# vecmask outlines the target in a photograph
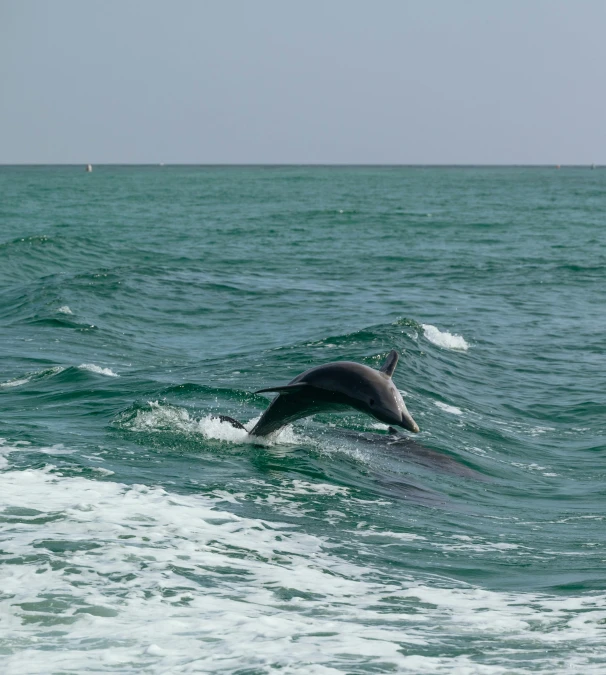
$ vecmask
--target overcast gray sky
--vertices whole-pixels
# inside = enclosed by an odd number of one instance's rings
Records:
[[[190,0],[0,0],[0,163],[548,163],[606,163],[606,2],[602,0]]]

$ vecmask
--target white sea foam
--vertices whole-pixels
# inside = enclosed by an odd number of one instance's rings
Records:
[[[311,506],[316,503],[324,501],[324,498],[339,497],[349,497],[349,488],[320,483],[312,483],[296,479],[292,480],[283,480],[278,483],[270,483],[260,479],[249,479],[245,481],[247,490],[243,491],[233,492],[220,489],[214,490],[212,494],[220,501],[235,504],[253,500],[254,504],[269,506],[277,515],[300,518],[310,511],[315,510]],[[254,491],[254,499],[249,495],[251,487]],[[330,513],[334,516],[337,511],[327,511],[326,515]],[[305,495],[305,499],[301,500],[296,497]]]
[[[71,309],[67,305],[63,305],[56,310],[57,313],[60,313],[68,315],[72,315],[73,313]]]
[[[433,545],[446,551],[469,551],[477,553],[484,553],[496,551],[516,551],[516,555],[529,555],[529,548],[514,543],[504,542],[492,542],[479,538],[472,539],[472,537],[465,535],[455,535],[450,538],[455,542],[435,542]]]
[[[9,466],[8,457],[7,459],[8,454],[16,449],[15,446],[6,446],[6,439],[0,438],[0,470],[4,469]]]
[[[8,457],[10,454],[22,451],[32,450],[30,442],[24,441],[19,441],[12,443],[7,443],[6,439],[0,437],[0,469],[6,469],[9,465]],[[45,447],[36,447],[34,452],[50,455],[65,455],[72,454],[74,450],[66,447],[62,444]]]
[[[606,594],[595,592],[577,597],[490,591],[440,578],[374,569],[372,557],[364,564],[346,560],[331,540],[279,521],[237,516],[219,505],[227,503],[219,496],[183,495],[145,486],[59,476],[48,469],[1,472],[0,476],[3,516],[0,522],[1,561],[24,562],[4,566],[0,604],[3,671],[12,675],[33,675],[42,672],[82,673],[100,669],[124,673],[229,673],[246,668],[265,673],[279,668],[284,673],[335,674],[357,670],[362,662],[371,671],[484,674],[574,672],[603,673],[603,626],[606,619]],[[310,482],[286,481],[280,496],[292,499],[297,490],[347,506],[347,494]],[[357,528],[347,532],[352,549],[364,545],[373,532]],[[386,536],[415,543],[423,537],[387,531]],[[472,655],[493,644],[489,661]],[[469,654],[456,653],[463,638],[470,647]],[[460,537],[461,546],[479,543]],[[506,543],[494,543],[492,547],[503,551]]]
[[[77,367],[81,370],[85,370],[99,374],[112,377],[120,377],[116,373],[109,368],[104,368],[94,364],[82,364]]]
[[[435,326],[427,324],[421,324],[424,330],[424,334],[427,339],[434,344],[440,347],[453,350],[460,350],[464,351],[468,350],[469,346],[465,339],[461,335],[452,334],[446,331],[441,331]]]
[[[329,495],[333,496],[338,495],[348,495],[349,488],[322,483],[312,483],[305,481],[295,479],[292,482],[293,487],[292,494],[305,494],[307,495],[313,493],[324,495]]]
[[[426,541],[426,537],[413,533],[405,532],[377,531],[374,527],[372,528],[356,532],[357,536],[370,537],[374,536],[391,538],[406,542],[411,541]],[[359,523],[357,526],[358,530],[364,525]]]
[[[75,451],[71,448],[67,448],[62,444],[57,444],[52,446],[36,448],[36,452],[52,455],[66,455],[73,454]]]
[[[435,405],[445,411],[451,414],[459,416],[464,413],[457,407],[446,404],[440,401],[434,401]]]

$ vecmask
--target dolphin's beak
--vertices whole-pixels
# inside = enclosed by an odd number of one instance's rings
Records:
[[[418,426],[410,414],[409,414],[407,410],[402,412],[401,426],[407,430],[414,433],[418,433],[420,431]]]

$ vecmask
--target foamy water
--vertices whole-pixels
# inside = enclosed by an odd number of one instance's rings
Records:
[[[279,667],[287,672],[350,672],[362,663],[404,672],[508,673],[511,650],[533,651],[535,672],[553,672],[550,650],[561,650],[563,664],[593,674],[601,670],[591,663],[592,648],[601,642],[606,611],[606,596],[598,592],[574,599],[533,593],[496,592],[443,579],[394,572],[389,579],[374,567],[372,555],[364,565],[341,556],[328,539],[280,519],[302,507],[313,508],[315,498],[335,502],[330,513],[337,523],[355,503],[349,489],[328,484],[302,480],[282,481],[278,488],[255,481],[240,481],[238,489],[209,496],[183,495],[160,488],[65,476],[50,463],[44,469],[16,471],[5,465],[0,475],[2,562],[28,559],[28,565],[3,565],[0,611],[4,618],[0,646],[5,651],[4,672],[20,675],[48,672],[80,673],[101,667],[116,672],[184,673],[193,671],[232,672],[244,662],[259,669]],[[371,537],[392,538],[409,547],[428,538],[407,532],[372,532],[360,519],[359,527],[349,531],[350,546],[365,549]],[[483,645],[496,639],[486,664],[473,663],[467,656],[441,654],[450,641],[463,637],[471,644]],[[501,542],[483,543],[462,536],[436,545],[456,550],[512,552],[517,546]],[[241,517],[223,507],[252,498],[264,507],[266,518]],[[4,459],[24,449],[3,443]]]

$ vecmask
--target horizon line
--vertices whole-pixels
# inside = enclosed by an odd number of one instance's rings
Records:
[[[104,166],[135,166],[158,167],[182,166],[201,167],[361,167],[398,167],[421,168],[472,168],[476,167],[493,168],[545,168],[549,167],[556,168],[566,167],[573,168],[577,167],[581,168],[606,166],[598,163],[478,163],[370,163],[292,162],[100,162],[96,163],[90,162],[0,162],[0,167],[35,166],[56,166],[75,167],[91,165],[99,167]]]

